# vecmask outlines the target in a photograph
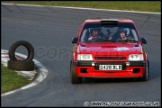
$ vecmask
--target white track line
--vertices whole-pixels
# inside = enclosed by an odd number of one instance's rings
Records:
[[[118,10],[104,9],[88,8],[77,7],[73,7],[59,6],[53,6],[41,5],[37,5],[25,4],[21,4],[7,3],[2,3],[2,5],[11,5],[24,6],[38,7],[49,7],[62,8],[76,9],[89,10],[102,11],[107,11],[118,12],[122,12],[135,13],[149,14],[157,14],[161,15],[161,12],[152,12],[138,11],[134,11],[122,10]]]
[[[33,60],[35,64],[38,68],[38,75],[36,79],[34,81],[27,85],[15,90],[5,93],[1,94],[1,97],[4,96],[11,94],[16,92],[21,91],[28,88],[32,87],[38,84],[44,80],[47,76],[48,75],[48,71],[45,66],[44,66],[38,61],[34,59]],[[27,56],[19,53],[16,53],[14,54],[23,58],[27,58]],[[5,52],[9,52],[7,50],[1,49],[1,53]]]

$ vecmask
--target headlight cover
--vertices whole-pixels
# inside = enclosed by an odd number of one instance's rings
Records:
[[[90,54],[78,54],[77,59],[79,61],[92,61],[93,59],[92,55]]]
[[[144,54],[130,54],[128,58],[128,61],[143,61],[144,60],[143,55]]]

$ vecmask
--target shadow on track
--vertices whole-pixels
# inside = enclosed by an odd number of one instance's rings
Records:
[[[139,80],[141,79],[135,78],[83,78],[82,83],[84,84],[95,83],[93,84],[100,83],[124,83],[129,82],[127,83],[134,82],[146,82],[144,81]]]

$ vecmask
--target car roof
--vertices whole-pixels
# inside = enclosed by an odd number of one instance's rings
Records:
[[[112,18],[107,19],[99,18],[89,18],[91,19],[87,19],[83,22],[88,23],[96,23],[102,21],[112,21],[125,22],[134,23],[131,19],[121,18],[116,18],[118,19]]]

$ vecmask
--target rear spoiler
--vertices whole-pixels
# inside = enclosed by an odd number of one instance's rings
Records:
[[[118,23],[118,21],[112,21],[106,20],[102,20],[101,23],[101,25],[117,25]]]

